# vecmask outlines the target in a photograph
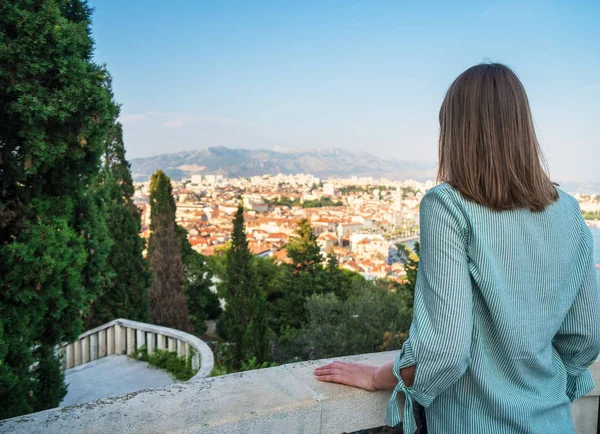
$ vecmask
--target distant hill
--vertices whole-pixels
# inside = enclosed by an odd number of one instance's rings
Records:
[[[262,149],[236,149],[224,147],[210,147],[205,149],[194,151],[186,151],[131,160],[132,174],[136,181],[146,181],[159,167],[172,178],[178,180],[196,174],[219,174],[229,177],[246,177],[270,174],[310,174],[322,178],[332,177],[371,176],[375,178],[426,180],[435,178],[435,164],[418,163],[388,159],[383,159],[366,152],[356,152],[339,149],[319,149],[285,152]]]

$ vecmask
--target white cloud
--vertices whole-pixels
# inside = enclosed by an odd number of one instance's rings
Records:
[[[119,116],[119,120],[124,123],[128,122],[141,120],[145,118],[146,118],[146,114],[127,114]]]
[[[179,119],[173,119],[175,120],[171,120],[164,123],[162,125],[167,128],[180,128],[184,126],[185,126],[185,122],[183,120]]]

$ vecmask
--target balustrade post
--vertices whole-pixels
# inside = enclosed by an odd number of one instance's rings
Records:
[[[107,336],[107,348],[106,355],[111,355],[115,353],[115,327],[117,326],[112,326],[108,328],[106,332]]]
[[[106,356],[106,330],[100,330],[98,333],[98,358],[102,358]]]
[[[66,369],[71,369],[74,365],[74,345],[71,343],[66,346]]]
[[[77,340],[73,343],[74,349],[74,367],[78,366],[82,364],[82,353],[81,348],[82,344],[81,340]]]
[[[124,354],[126,349],[126,328],[116,324],[115,327],[115,354]]]
[[[127,351],[127,355],[132,355],[135,351],[135,335],[136,330],[132,328],[127,328],[127,347],[126,345]]]
[[[190,352],[190,346],[188,342],[184,343],[184,354],[186,362],[189,358]]]
[[[145,332],[142,330],[137,330],[136,333],[136,348],[139,349],[146,345],[147,348],[146,342],[146,339]]]
[[[99,341],[97,332],[95,333],[90,336],[90,361],[92,361],[98,359],[98,341]]]
[[[158,349],[163,350],[166,348],[166,338],[164,335],[160,334],[158,334],[157,337],[157,345]]]
[[[193,370],[196,371],[198,370],[200,366],[200,362],[199,355],[198,353],[194,353],[192,357],[192,361],[191,365]]]
[[[175,352],[176,348],[176,339],[171,337],[168,337],[168,348],[169,352]]]
[[[89,362],[90,356],[90,341],[89,336],[87,336],[82,339],[81,340],[81,360],[82,364]]]
[[[146,332],[146,338],[147,352],[149,355],[154,353],[155,345],[155,334],[150,332]]]
[[[185,349],[184,342],[177,340],[176,344],[177,346],[177,353],[179,357],[184,357],[185,355]]]

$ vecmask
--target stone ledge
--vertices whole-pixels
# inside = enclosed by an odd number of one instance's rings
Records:
[[[0,422],[0,432],[21,433],[69,433],[73,432],[104,433],[134,432],[139,433],[324,433],[339,434],[383,425],[389,392],[367,392],[354,388],[316,381],[313,374],[314,368],[334,360],[346,360],[380,366],[398,354],[394,351],[295,363],[281,366],[191,381],[99,400],[84,404],[49,410]],[[597,433],[598,396],[591,395],[576,402],[573,406],[577,434]],[[591,367],[596,383],[600,383],[600,362]]]

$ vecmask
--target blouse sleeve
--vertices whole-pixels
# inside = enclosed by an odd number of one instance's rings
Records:
[[[593,257],[593,243],[590,231],[581,220],[583,232],[583,253],[585,257],[584,268],[585,266],[584,276],[578,292],[572,305],[554,339],[553,344],[564,364],[567,375],[567,395],[572,402],[585,395],[594,388],[594,382],[588,368],[596,359],[600,351],[600,297],[597,277]]]
[[[472,289],[467,257],[468,227],[463,214],[452,199],[437,188],[427,193],[421,201],[420,214],[421,239],[420,258],[414,300],[414,314],[409,335],[394,363],[393,371],[398,382],[391,396],[386,415],[386,424],[392,427],[403,421],[405,433],[413,434],[417,429],[413,411],[413,399],[424,407],[429,406],[435,397],[449,387],[463,376],[469,364],[472,329]],[[413,387],[405,386],[400,375],[400,369],[415,365],[416,369]],[[405,396],[403,418],[398,403],[398,395],[401,391]]]

